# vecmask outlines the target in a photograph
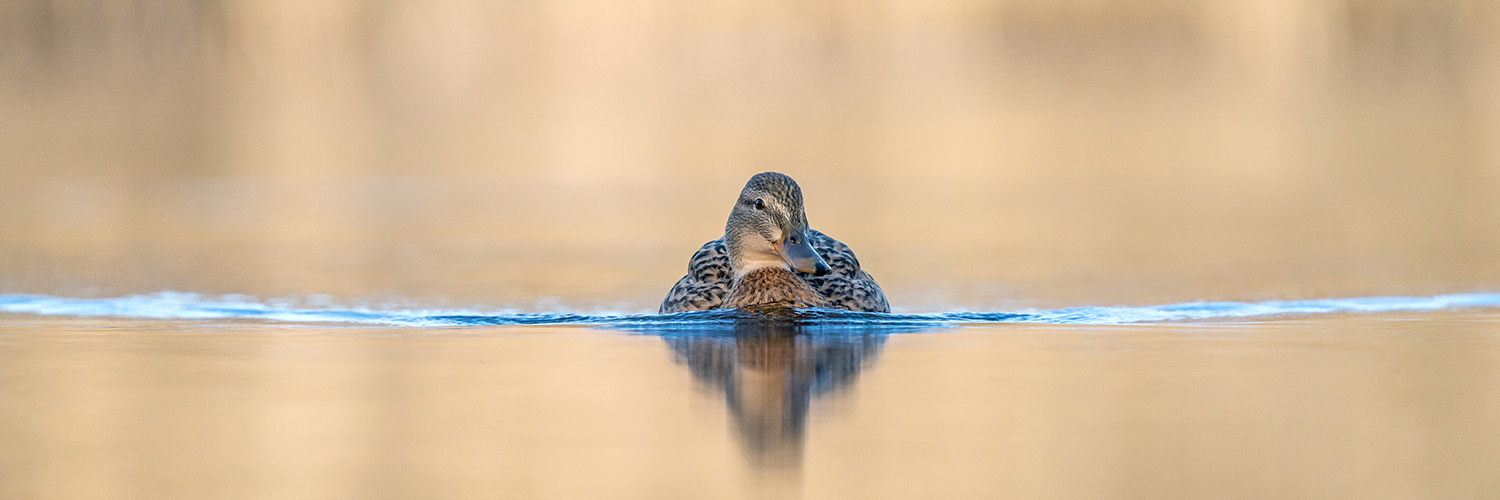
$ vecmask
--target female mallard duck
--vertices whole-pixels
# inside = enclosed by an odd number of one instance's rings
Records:
[[[862,270],[852,250],[842,243],[808,227],[800,189],[794,180],[784,174],[767,172],[753,176],[740,194],[729,217],[723,237],[706,243],[694,254],[689,263],[689,273],[677,282],[660,305],[659,312],[663,314],[708,309],[758,307],[823,307],[872,312],[889,312],[889,306],[881,288],[868,273]]]

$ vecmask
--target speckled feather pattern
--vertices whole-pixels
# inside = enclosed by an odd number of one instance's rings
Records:
[[[733,278],[726,245],[722,238],[704,244],[691,258],[689,264],[689,272],[674,285],[659,307],[659,313],[663,314],[719,308],[730,290]]]
[[[721,308],[741,308],[753,306],[780,305],[790,307],[827,307],[827,300],[790,270],[775,268],[763,268],[748,273],[735,283],[722,301]]]
[[[802,272],[779,270],[780,276],[756,276],[760,271],[750,273],[735,287],[726,244],[722,238],[705,243],[689,261],[689,271],[671,290],[659,308],[660,314],[779,302],[815,304],[814,306],[869,312],[889,312],[889,305],[880,287],[870,275],[861,269],[858,260],[849,246],[810,228],[806,233],[811,245],[833,270],[824,277]],[[785,282],[785,278],[797,278],[818,300],[809,299],[801,287]]]

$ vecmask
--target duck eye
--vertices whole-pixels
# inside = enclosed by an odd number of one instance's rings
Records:
[[[792,236],[788,238],[788,243],[793,244],[797,244],[798,240],[796,236]]]
[[[755,200],[754,204],[756,209],[760,210],[764,209],[764,204],[763,200],[759,198]]]

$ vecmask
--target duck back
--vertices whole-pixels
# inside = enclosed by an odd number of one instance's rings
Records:
[[[863,269],[854,253],[846,244],[810,228],[807,233],[811,246],[831,266],[831,272],[821,277],[810,273],[779,270],[797,280],[823,300],[819,306],[865,312],[889,312],[889,305],[878,283]],[[727,300],[734,284],[725,241],[721,238],[704,244],[690,259],[688,273],[677,282],[664,299],[658,311],[663,314],[728,307],[744,307],[739,305],[731,305]],[[776,286],[797,287],[787,282]],[[740,292],[741,297],[751,295],[747,290]]]

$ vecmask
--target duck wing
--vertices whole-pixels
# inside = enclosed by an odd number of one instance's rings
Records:
[[[729,262],[727,248],[722,238],[704,244],[690,259],[688,273],[675,284],[664,299],[659,308],[659,314],[665,314],[719,308],[731,286],[733,277]]]
[[[807,231],[809,243],[814,249],[831,267],[831,272],[821,277],[799,271],[795,273],[827,299],[828,307],[866,312],[889,312],[889,306],[882,290],[870,274],[861,269],[860,264],[852,250],[846,245],[818,231],[810,229]],[[725,268],[727,273],[727,251],[725,257]]]

